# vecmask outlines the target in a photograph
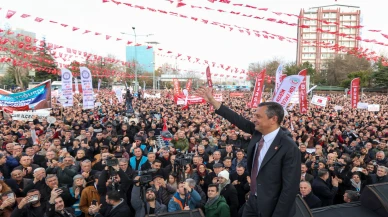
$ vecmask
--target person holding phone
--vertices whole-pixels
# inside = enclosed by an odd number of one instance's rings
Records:
[[[70,207],[65,207],[64,201],[60,195],[64,192],[61,188],[55,188],[51,191],[50,198],[47,205],[46,206],[46,213],[45,217],[75,217],[74,209]]]
[[[27,196],[22,199],[19,203],[14,209],[11,215],[11,217],[28,217],[33,216],[42,217],[44,214],[46,210],[45,209],[45,204],[40,203],[41,195],[38,189],[32,189],[27,192]]]

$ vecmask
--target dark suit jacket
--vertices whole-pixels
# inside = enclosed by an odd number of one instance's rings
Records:
[[[314,179],[312,186],[313,193],[322,201],[322,207],[326,206],[333,205],[333,200],[338,191],[338,187],[334,187],[330,188],[329,184],[322,179],[318,177]]]
[[[256,179],[257,199],[257,207],[262,217],[292,217],[296,213],[295,200],[299,187],[301,172],[300,168],[301,162],[300,152],[292,138],[281,128],[278,133],[267,152],[260,166],[259,173]],[[256,144],[261,139],[262,134],[255,129],[255,124],[247,120],[223,105],[216,111],[216,112],[243,131],[252,135],[252,137],[247,150],[247,170],[249,174],[251,172]]]
[[[130,209],[125,201],[122,202],[122,203],[118,205],[115,209],[112,210],[112,206],[108,205],[106,208],[101,210],[99,214],[95,215],[95,217],[125,217],[130,216]]]
[[[322,202],[321,201],[317,196],[312,193],[314,192],[309,192],[311,193],[306,196],[307,197],[302,197],[309,207],[310,209],[317,208],[321,207]]]
[[[314,176],[310,174],[306,173],[305,177],[305,181],[311,182],[309,183],[312,184],[314,179]]]

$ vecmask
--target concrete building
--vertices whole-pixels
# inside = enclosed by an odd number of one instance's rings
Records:
[[[335,5],[322,6],[306,9],[301,9],[298,24],[297,60],[297,64],[301,64],[308,61],[319,71],[324,71],[326,68],[325,62],[330,59],[334,59],[335,55],[345,53],[334,48],[337,47],[354,48],[359,46],[359,42],[356,38],[360,37],[360,29],[356,27],[360,25],[360,18],[361,12],[359,7],[335,4]]]

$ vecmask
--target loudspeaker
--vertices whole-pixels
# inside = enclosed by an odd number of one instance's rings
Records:
[[[158,214],[147,215],[150,217],[206,217],[201,209],[194,209],[196,210],[184,211],[180,211],[168,213]]]
[[[294,217],[313,217],[313,215],[307,204],[304,200],[300,195],[297,195],[295,202],[296,202],[296,215],[295,213]]]
[[[388,216],[388,184],[386,183],[382,183],[380,184],[368,185],[363,191],[360,198],[361,204],[362,206],[367,208],[381,216]]]

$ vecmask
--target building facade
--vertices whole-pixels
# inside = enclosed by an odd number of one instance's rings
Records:
[[[331,5],[327,6],[324,6],[307,9],[301,9],[298,23],[297,64],[301,64],[308,61],[315,67],[318,72],[326,70],[326,61],[333,59],[336,55],[346,53],[346,50],[359,47],[360,25],[360,18],[361,12],[359,8],[360,7],[343,5]]]
[[[147,46],[127,46],[126,49],[126,61],[129,62],[137,62],[136,66],[138,73],[149,72],[153,72],[155,67],[155,56],[154,49]]]

